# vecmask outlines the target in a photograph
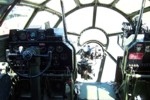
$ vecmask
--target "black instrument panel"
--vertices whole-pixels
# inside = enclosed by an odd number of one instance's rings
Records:
[[[131,69],[133,68],[136,74],[137,73],[150,73],[150,61],[149,63],[150,55],[150,43],[149,41],[145,41],[143,42],[135,42],[134,45],[133,44],[130,48],[126,49],[128,50],[127,67],[128,65],[127,69],[130,68],[128,69],[132,68]]]
[[[21,52],[27,50],[29,48],[34,47],[39,49],[40,53],[39,55],[47,55],[50,50],[52,53],[51,65],[49,69],[45,72],[51,72],[53,71],[55,73],[68,70],[70,71],[74,70],[74,52],[75,52],[72,46],[73,45],[71,45],[65,41],[63,35],[60,35],[61,32],[59,31],[55,31],[54,29],[48,29],[44,30],[36,29],[27,29],[23,30],[10,30],[9,39],[9,47],[10,53],[14,54],[21,54]],[[24,60],[23,57],[13,56],[15,57],[10,57],[10,66],[13,67],[14,70],[16,70],[24,72],[28,71],[27,61]],[[44,56],[40,58],[40,69],[43,70],[47,65],[49,61],[49,58],[45,58]],[[58,32],[58,34],[56,33]],[[22,48],[22,51],[21,50]]]
[[[28,29],[24,30],[10,30],[9,38],[10,36],[9,40],[13,42],[22,41],[62,41],[63,39],[63,37],[59,35],[60,36],[55,36],[57,35],[54,31],[53,29],[42,30],[36,29]]]

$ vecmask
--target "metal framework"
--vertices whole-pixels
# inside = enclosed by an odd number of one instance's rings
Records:
[[[31,2],[30,0],[12,0],[13,2],[9,5],[4,4],[0,4],[1,9],[3,6],[4,12],[2,13],[0,12],[1,13],[0,18],[0,24],[1,26],[3,22],[6,17],[13,7],[13,6],[17,4],[19,5],[23,5],[28,6],[34,8],[34,11],[27,23],[26,22],[25,28],[29,26],[30,23],[35,16],[38,12],[39,11],[43,11],[43,10],[53,14],[59,17],[59,19],[55,25],[54,26],[54,27],[58,27],[58,26],[62,20],[61,15],[62,17],[61,13],[54,10],[46,6],[47,3],[53,0],[46,0],[39,4]],[[138,15],[139,11],[139,10],[136,11],[129,14],[127,14],[116,7],[114,6],[121,0],[115,0],[113,1],[109,4],[104,4],[99,2],[99,0],[94,0],[92,3],[84,4],[81,3],[80,0],[74,0],[74,1],[76,5],[77,6],[66,13],[65,12],[65,16],[67,16],[80,9],[87,7],[94,7],[93,12],[93,16],[92,25],[93,29],[95,27],[97,11],[97,7],[103,7],[111,9],[119,13],[124,17],[131,23],[132,23],[132,18],[137,15]],[[150,11],[150,6],[149,6],[144,9],[144,13]],[[110,35],[112,36],[113,34],[115,35],[118,33],[114,33]]]

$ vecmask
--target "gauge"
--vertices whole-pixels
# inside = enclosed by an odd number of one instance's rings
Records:
[[[41,32],[39,34],[39,40],[44,40],[46,36],[45,37],[45,33]]]
[[[28,39],[31,40],[35,40],[36,38],[36,31],[29,31],[28,34]]]
[[[10,34],[12,41],[17,41],[18,39],[16,30],[10,30]]]
[[[143,46],[143,44],[137,44],[135,47],[136,51],[139,52],[142,50]]]
[[[56,49],[56,51],[60,53],[61,52],[63,51],[63,47],[61,46],[57,46]]]
[[[145,52],[150,52],[150,46],[146,46],[145,48]]]
[[[36,37],[36,31],[35,33],[34,31],[30,33],[30,37],[31,39],[35,39]]]
[[[12,41],[17,41],[18,39],[16,35],[13,35],[12,37]]]
[[[20,32],[19,37],[20,40],[26,40],[27,38],[26,33],[24,32]]]

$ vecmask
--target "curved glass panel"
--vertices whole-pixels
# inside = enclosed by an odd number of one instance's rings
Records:
[[[81,34],[80,38],[80,42],[79,40],[80,44],[82,44],[87,41],[90,40],[97,40],[101,42],[102,44],[106,44],[107,43],[107,39],[105,34],[101,31],[97,29],[90,29],[85,31]]]
[[[95,0],[80,0],[80,3],[85,4],[91,3]]]
[[[116,62],[113,61],[110,56],[107,55],[106,58],[105,67],[104,68],[102,77],[101,82],[105,82],[110,81],[108,82],[114,81],[115,77],[116,67]],[[107,52],[108,51],[116,60],[118,56],[123,56],[124,51],[121,49],[117,43],[117,36],[112,36],[114,37],[109,37],[109,41],[110,39],[108,48]],[[108,72],[109,70],[109,74]]]
[[[61,12],[60,0],[51,0],[45,5],[48,7],[58,12]]]
[[[100,3],[109,4],[113,2],[115,0],[99,0]]]
[[[97,11],[96,22],[96,27],[99,27],[103,29],[108,33],[110,33],[121,32],[122,24],[122,22],[128,22],[123,16],[115,11],[112,10],[107,8],[102,7],[98,7]]]
[[[141,6],[142,0],[120,0],[116,5],[117,8],[124,12],[128,14],[138,10],[142,7]],[[147,0],[146,0],[146,4],[145,7],[148,7],[150,4],[150,2]]]
[[[33,9],[29,7],[25,6],[15,6],[11,11],[7,17],[6,18],[4,22],[3,23],[1,29],[2,27],[3,31],[1,34],[8,34],[9,33],[9,29],[23,29],[28,20],[33,12]]]
[[[70,42],[71,43],[72,43],[76,50],[77,52],[78,50],[78,36],[69,34],[68,36],[67,34],[68,39]]]
[[[93,14],[92,16],[93,12],[93,7],[89,7],[85,8],[78,10],[74,12],[68,16],[66,18],[66,25],[69,32],[79,33],[84,29],[92,25],[92,20]],[[62,29],[62,23],[57,27],[61,27]]]
[[[150,12],[145,13],[143,15],[143,19],[142,17],[143,21],[142,19],[144,25],[145,23],[147,27],[148,26],[150,29]]]
[[[65,13],[76,7],[76,5],[74,1],[72,0],[63,0],[64,8]]]
[[[59,12],[62,12],[60,2],[60,0],[53,0],[49,1],[46,5],[48,7]],[[65,13],[69,11],[75,7],[76,7],[76,5],[74,1],[72,0],[63,0],[64,8]]]
[[[38,12],[34,19],[31,23],[29,27],[36,27],[41,28],[45,28],[45,23],[47,23],[47,21],[50,25],[50,27],[53,27],[56,22],[58,19],[59,18],[55,15],[45,11],[41,11],[39,12]]]

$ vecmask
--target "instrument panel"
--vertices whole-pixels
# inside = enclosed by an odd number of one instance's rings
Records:
[[[150,71],[150,61],[149,63],[150,55],[150,43],[149,41],[146,41],[142,42],[135,42],[135,44],[128,49],[128,53],[127,64],[128,67],[127,68],[131,69],[133,68],[136,73],[149,73]]]
[[[14,41],[12,42],[19,41],[62,41],[63,39],[64,38],[60,35],[56,36],[57,35],[54,31],[53,29],[42,30],[36,29],[27,29],[25,30],[10,30],[10,36],[9,34],[10,40],[10,41]],[[61,31],[56,31],[59,32]]]
[[[36,29],[26,29],[24,30],[10,30],[9,39],[9,53],[18,55],[17,54],[21,55],[23,53],[21,52],[28,51],[26,50],[34,47],[34,48],[38,49],[39,53],[38,55],[43,55],[47,55],[50,50],[52,53],[51,65],[49,69],[45,72],[55,72],[55,73],[68,70],[70,71],[74,70],[74,61],[75,59],[74,54],[75,52],[73,46],[68,43],[64,38],[63,31],[61,31],[57,29],[48,29],[44,30]],[[10,59],[10,66],[13,67],[14,70],[23,71],[21,72],[26,72],[28,69],[27,65],[27,61],[22,57],[16,56],[8,58]],[[45,68],[47,65],[49,61],[49,58],[46,58],[43,56],[40,59],[40,68],[41,70]]]

